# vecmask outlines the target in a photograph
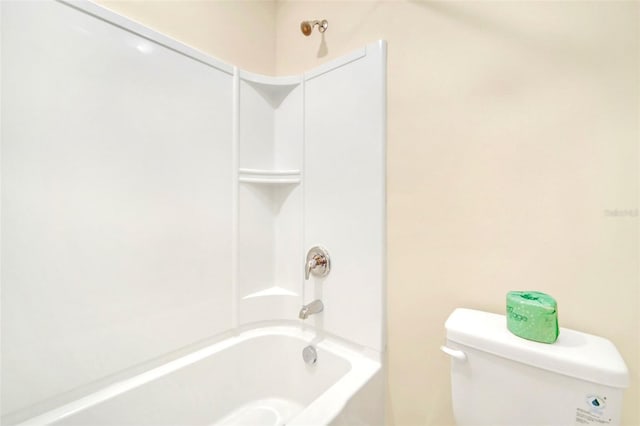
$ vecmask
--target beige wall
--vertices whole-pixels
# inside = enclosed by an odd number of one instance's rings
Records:
[[[536,289],[553,294],[558,301],[561,325],[608,337],[617,345],[631,369],[632,386],[625,398],[624,422],[628,425],[640,425],[640,401],[638,234],[638,217],[607,218],[605,210],[638,208],[639,32],[639,2],[444,2],[391,1],[327,2],[279,2],[277,13],[277,73],[286,74],[300,72],[379,38],[388,40],[388,319],[390,419],[397,425],[451,425],[448,360],[438,349],[444,338],[443,323],[453,308],[461,306],[503,313],[505,292],[514,289]],[[320,34],[305,39],[299,32],[299,20],[315,18],[330,21],[325,39],[328,56],[319,58]]]
[[[618,346],[630,368],[633,380],[625,400],[624,425],[640,425],[640,348],[640,298],[638,264],[638,217],[608,217],[607,211],[638,208],[639,75],[639,2],[425,2],[405,1],[246,2],[106,2],[102,3],[213,55],[256,72],[286,74],[300,72],[379,38],[388,39],[388,270],[389,418],[396,425],[446,425],[452,423],[449,395],[448,359],[437,350],[444,338],[443,323],[450,312],[458,305],[502,313],[505,293],[512,289],[537,289],[554,295],[559,303],[561,325],[608,337]],[[331,23],[325,37],[327,54],[319,58],[321,35],[304,38],[299,31],[300,20],[325,17]]]
[[[275,0],[226,0],[222,1],[200,0],[96,0],[96,2],[110,9],[224,61],[259,73],[273,74],[275,70],[275,21],[276,4]]]

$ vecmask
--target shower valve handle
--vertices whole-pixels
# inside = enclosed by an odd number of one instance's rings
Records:
[[[330,258],[327,250],[319,246],[315,246],[310,249],[307,255],[305,266],[305,279],[308,280],[311,274],[320,277],[326,276],[330,270]]]

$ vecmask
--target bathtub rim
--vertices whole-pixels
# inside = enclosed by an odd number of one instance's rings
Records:
[[[267,321],[243,326],[190,346],[178,351],[179,356],[170,358],[165,362],[107,384],[82,396],[20,421],[8,424],[15,426],[26,426],[47,425],[62,420],[82,411],[173,373],[241,343],[256,338],[270,336],[284,336],[294,338],[335,355],[349,363],[349,370],[287,423],[291,425],[305,425],[322,414],[323,422],[329,423],[339,415],[350,399],[378,373],[382,371],[382,356],[377,351],[353,343],[303,324],[284,324],[280,322]]]

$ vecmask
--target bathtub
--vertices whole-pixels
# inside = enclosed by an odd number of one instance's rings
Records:
[[[354,347],[329,336],[319,337],[315,331],[294,326],[269,326],[244,331],[145,372],[105,387],[95,392],[23,422],[21,426],[50,424],[71,426],[158,425],[326,425],[383,424],[383,377],[380,360],[376,352]],[[302,349],[311,343],[317,350],[317,362],[310,366],[303,361]]]

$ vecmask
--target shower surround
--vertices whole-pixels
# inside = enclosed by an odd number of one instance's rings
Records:
[[[2,424],[160,424],[243,424],[347,424],[383,424],[385,251],[385,42],[378,42],[301,75],[282,77],[261,76],[224,63],[89,2],[2,2]],[[328,276],[304,278],[305,251],[319,244],[331,253],[332,268]],[[302,321],[297,318],[301,305],[321,299],[325,310]],[[301,351],[310,344],[318,349],[317,363],[306,365]]]

